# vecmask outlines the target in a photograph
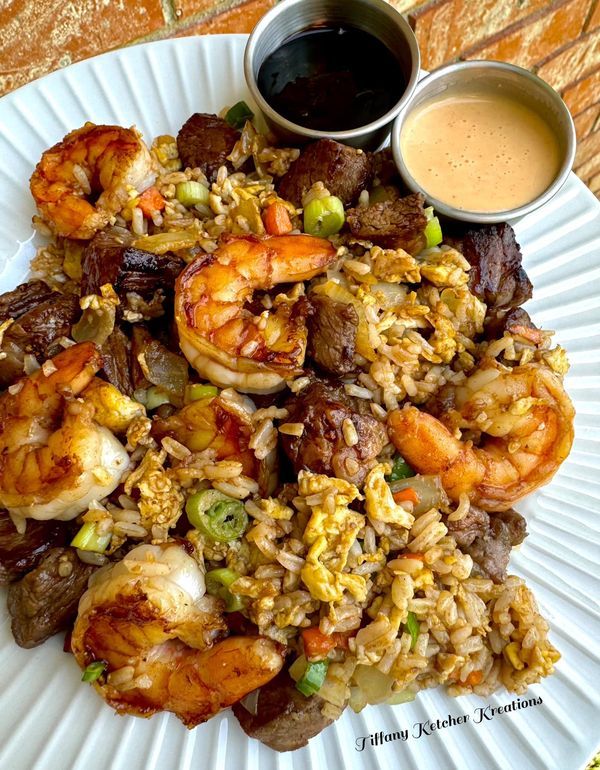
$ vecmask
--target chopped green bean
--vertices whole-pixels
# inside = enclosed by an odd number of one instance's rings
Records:
[[[238,102],[229,109],[225,116],[225,119],[228,124],[234,128],[241,129],[247,120],[252,120],[254,114],[248,105],[243,100]]]
[[[426,240],[426,248],[431,248],[440,244],[443,237],[440,223],[438,217],[434,215],[434,211],[433,207],[427,207],[424,211],[428,221],[425,228],[424,233]]]
[[[146,392],[146,398],[145,405],[147,410],[151,411],[166,403],[170,403],[170,399],[168,394],[164,389],[159,386],[150,386]]]
[[[111,540],[111,533],[101,534],[97,533],[97,526],[95,522],[85,522],[71,542],[71,546],[80,550],[101,553],[105,552]]]
[[[322,686],[326,677],[329,664],[329,660],[325,659],[315,662],[308,662],[307,666],[302,677],[296,682],[296,688],[304,695],[308,697],[318,692]]]
[[[196,384],[187,385],[186,397],[189,402],[200,400],[206,398],[218,396],[218,389],[216,386],[205,384]]]
[[[84,669],[83,674],[81,680],[85,682],[94,682],[103,674],[107,667],[107,663],[104,661],[98,660],[91,663]]]
[[[326,238],[338,232],[342,227],[345,220],[345,216],[343,204],[341,200],[334,196],[327,196],[323,198],[314,199],[308,203],[304,210],[304,231],[309,234],[314,236]]]
[[[230,586],[240,577],[238,573],[229,568],[217,568],[206,573],[205,577],[206,583],[206,589],[209,594],[221,598],[225,603],[225,608],[227,612],[232,612],[241,610],[244,606],[243,599],[230,591]]]
[[[420,626],[415,614],[411,611],[408,612],[407,620],[405,626],[411,636],[411,650],[414,650],[420,631]]]
[[[195,528],[214,541],[219,542],[228,542],[239,538],[244,532],[248,523],[248,517],[242,502],[229,497],[214,489],[208,489],[197,493],[188,498],[186,505],[186,513],[190,522]]]
[[[403,479],[413,477],[415,473],[402,456],[398,455],[394,459],[391,472],[385,477],[388,482],[394,482]]]
[[[176,186],[176,197],[178,201],[187,207],[199,204],[208,204],[209,198],[209,191],[207,187],[199,182],[190,180],[185,182],[178,183]]]

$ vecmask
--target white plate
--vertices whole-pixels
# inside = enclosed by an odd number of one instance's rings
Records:
[[[401,767],[407,770],[578,770],[598,747],[599,682],[598,545],[600,497],[600,204],[574,175],[559,195],[542,209],[519,222],[516,229],[535,290],[528,308],[537,324],[557,330],[557,339],[568,348],[572,367],[566,383],[577,409],[574,451],[550,485],[520,506],[528,521],[530,535],[512,559],[512,570],[526,578],[551,626],[551,639],[563,654],[555,675],[529,690],[526,698],[542,698],[543,704],[496,716],[492,721],[473,723],[473,711],[487,702],[476,697],[452,699],[439,690],[421,693],[413,705],[368,708],[358,716],[348,712],[331,728],[297,753],[279,755],[245,736],[229,712],[190,732],[172,715],[162,714],[147,720],[116,716],[89,687],[82,684],[76,664],[61,650],[62,634],[33,651],[20,650],[12,640],[4,600],[0,596],[0,767],[4,770],[186,770],[190,768],[284,770],[309,768],[384,770]],[[33,211],[27,181],[42,151],[86,121],[139,126],[147,139],[162,133],[174,133],[194,111],[214,111],[247,96],[241,67],[245,36],[215,36],[163,41],[113,52],[75,65],[37,81],[0,100],[0,291],[12,289],[26,274],[33,248],[30,221]],[[472,720],[422,737],[356,750],[356,738],[376,733],[412,732],[414,723],[448,717],[469,714]],[[503,691],[488,700],[493,707],[519,700]]]

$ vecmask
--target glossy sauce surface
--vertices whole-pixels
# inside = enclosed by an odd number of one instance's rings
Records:
[[[455,88],[420,105],[407,119],[402,130],[400,144],[404,162],[414,179],[429,195],[455,207],[477,212],[491,212],[515,208],[533,200],[551,184],[558,172],[561,160],[559,143],[551,129],[535,111],[497,87]]]
[[[357,28],[347,26],[312,28],[291,37],[265,59],[258,73],[257,84],[263,96],[278,113],[294,123],[317,130],[336,131],[355,128],[368,124],[388,112],[400,98],[405,89],[406,83],[399,63],[390,50],[374,36]]]

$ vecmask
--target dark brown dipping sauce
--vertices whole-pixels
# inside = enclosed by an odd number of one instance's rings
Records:
[[[356,128],[368,124],[388,112],[400,98],[406,87],[406,82],[399,62],[385,44],[367,32],[350,26],[331,28],[312,28],[291,37],[265,59],[259,71],[257,81],[262,95],[277,112],[292,122],[315,130],[336,131]]]

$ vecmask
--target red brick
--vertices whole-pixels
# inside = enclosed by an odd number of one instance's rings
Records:
[[[524,20],[510,30],[498,34],[495,39],[470,51],[465,58],[472,59],[490,59],[510,62],[528,68],[548,57],[556,50],[579,37],[583,29],[590,7],[590,0],[569,0],[550,8],[542,14]]]
[[[222,13],[229,10],[233,7],[241,4],[245,0],[173,0],[173,4],[175,11],[177,17],[183,20],[187,17],[197,14],[208,17]]]
[[[564,50],[560,51],[539,67],[536,73],[557,90],[561,90],[570,84],[592,73],[600,64],[600,30],[596,30],[583,36]]]
[[[597,125],[600,121],[598,119],[600,115],[600,102],[588,108],[574,117],[574,122],[578,141],[582,141]]]
[[[591,191],[595,193],[600,198],[600,172],[589,179],[588,183],[587,183]]]
[[[576,115],[583,111],[587,106],[597,102],[600,91],[600,68],[594,72],[594,73],[567,87],[562,94],[564,100],[572,115]]]
[[[446,62],[447,36],[448,29],[452,19],[453,9],[453,0],[436,0],[427,4],[423,9],[419,9],[419,14],[414,16],[410,13],[409,18],[414,30],[420,47],[422,68],[432,70]]]
[[[181,32],[178,36],[197,34],[240,33],[249,33],[264,14],[275,5],[276,0],[251,0],[202,22]]]
[[[518,3],[513,0],[447,0],[441,4],[439,0],[417,8],[408,14],[420,44],[424,60],[432,60],[437,65],[451,60],[533,13],[549,5],[549,0],[522,0]],[[433,42],[435,49],[429,50]]]
[[[590,31],[596,29],[600,26],[600,4],[599,0],[596,0],[596,3],[592,13],[586,26],[586,31]]]
[[[0,17],[0,95],[33,79],[58,68],[129,42],[134,38],[146,35],[162,27],[165,21],[160,0],[140,0],[118,3],[99,0],[80,0],[66,3],[60,0],[48,0],[33,2],[26,0],[10,0],[1,4]]]
[[[596,174],[600,172],[600,154],[595,154],[585,162],[574,168],[576,174],[582,179],[586,181]]]
[[[574,168],[577,169],[586,163],[594,156],[600,156],[600,130],[589,134],[586,138],[579,142],[578,142],[576,155],[574,163]]]

